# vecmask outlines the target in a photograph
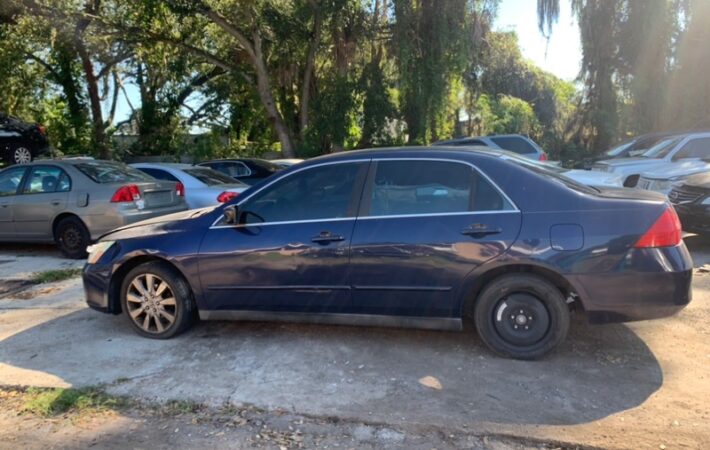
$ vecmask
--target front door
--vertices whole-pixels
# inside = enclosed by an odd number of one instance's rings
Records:
[[[350,304],[351,289],[347,282],[350,244],[358,205],[370,160],[357,162],[333,163],[305,168],[291,173],[266,186],[239,203],[240,221],[239,225],[228,225],[218,221],[206,234],[200,252],[200,276],[206,305],[200,308],[211,312],[230,310],[322,313],[345,312]]]
[[[3,170],[0,174],[0,239],[15,239],[15,229],[13,221],[13,215],[14,205],[18,191],[24,176],[27,168],[23,166],[17,166]]]
[[[351,244],[351,283],[353,290],[353,313],[423,317],[458,317],[457,293],[465,277],[479,265],[499,255],[512,245],[521,227],[521,214],[508,199],[471,165],[453,160],[373,160]]]
[[[18,238],[32,240],[53,240],[52,224],[55,217],[66,208],[71,187],[71,181],[66,173],[61,168],[54,166],[32,166],[14,206],[14,219],[15,227]]]

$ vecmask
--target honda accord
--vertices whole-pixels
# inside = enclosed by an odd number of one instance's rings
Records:
[[[197,314],[203,320],[300,321],[356,325],[398,326],[459,331],[470,316],[483,342],[500,355],[524,359],[538,358],[558,346],[569,332],[571,308],[581,308],[593,324],[659,318],[674,314],[690,301],[692,260],[681,238],[680,224],[673,208],[658,193],[620,188],[601,189],[584,186],[545,168],[501,158],[488,150],[441,147],[384,149],[346,152],[312,159],[251,188],[224,205],[165,216],[114,230],[90,247],[83,277],[88,306],[103,312],[121,314],[141,336],[167,339],[187,329]]]

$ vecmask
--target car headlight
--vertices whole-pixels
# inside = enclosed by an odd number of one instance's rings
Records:
[[[86,250],[87,250],[88,256],[87,263],[92,264],[96,263],[103,255],[116,241],[102,241],[92,245],[88,246]]]

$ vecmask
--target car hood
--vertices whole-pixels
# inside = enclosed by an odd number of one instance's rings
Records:
[[[641,173],[641,176],[645,178],[666,180],[671,179],[689,176],[698,173],[710,171],[710,164],[701,160],[687,160],[689,161],[675,162],[670,162],[659,165]]]
[[[627,158],[622,158],[608,159],[600,161],[594,164],[603,165],[612,167],[616,167],[640,165],[648,165],[657,164],[663,161],[657,158],[637,157],[631,157]]]
[[[216,206],[202,208],[189,210],[157,217],[138,222],[115,229],[101,236],[98,240],[113,240],[166,233],[183,229],[186,223],[198,220],[214,210]]]
[[[692,175],[685,179],[683,184],[695,187],[710,188],[710,171],[706,171]]]
[[[612,173],[584,170],[570,170],[563,173],[563,175],[568,177],[579,183],[591,186],[599,186],[622,187],[623,181],[621,176]]]

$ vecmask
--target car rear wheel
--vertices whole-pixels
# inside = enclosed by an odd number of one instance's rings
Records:
[[[480,337],[489,348],[501,355],[518,359],[535,359],[543,356],[558,346],[566,337],[570,324],[569,311],[562,293],[553,284],[538,276],[527,274],[512,274],[499,277],[486,286],[477,299],[474,314],[474,320]]]
[[[123,282],[121,292],[121,302],[122,309],[134,329],[142,336],[158,339],[167,339],[179,334],[191,325],[193,314],[193,299],[190,287],[183,277],[167,264],[160,262],[150,262],[139,265],[129,272]]]
[[[55,236],[58,247],[66,257],[74,259],[81,259],[87,257],[86,249],[90,242],[90,234],[86,227],[80,219],[76,217],[68,217],[61,220],[57,226]]]

